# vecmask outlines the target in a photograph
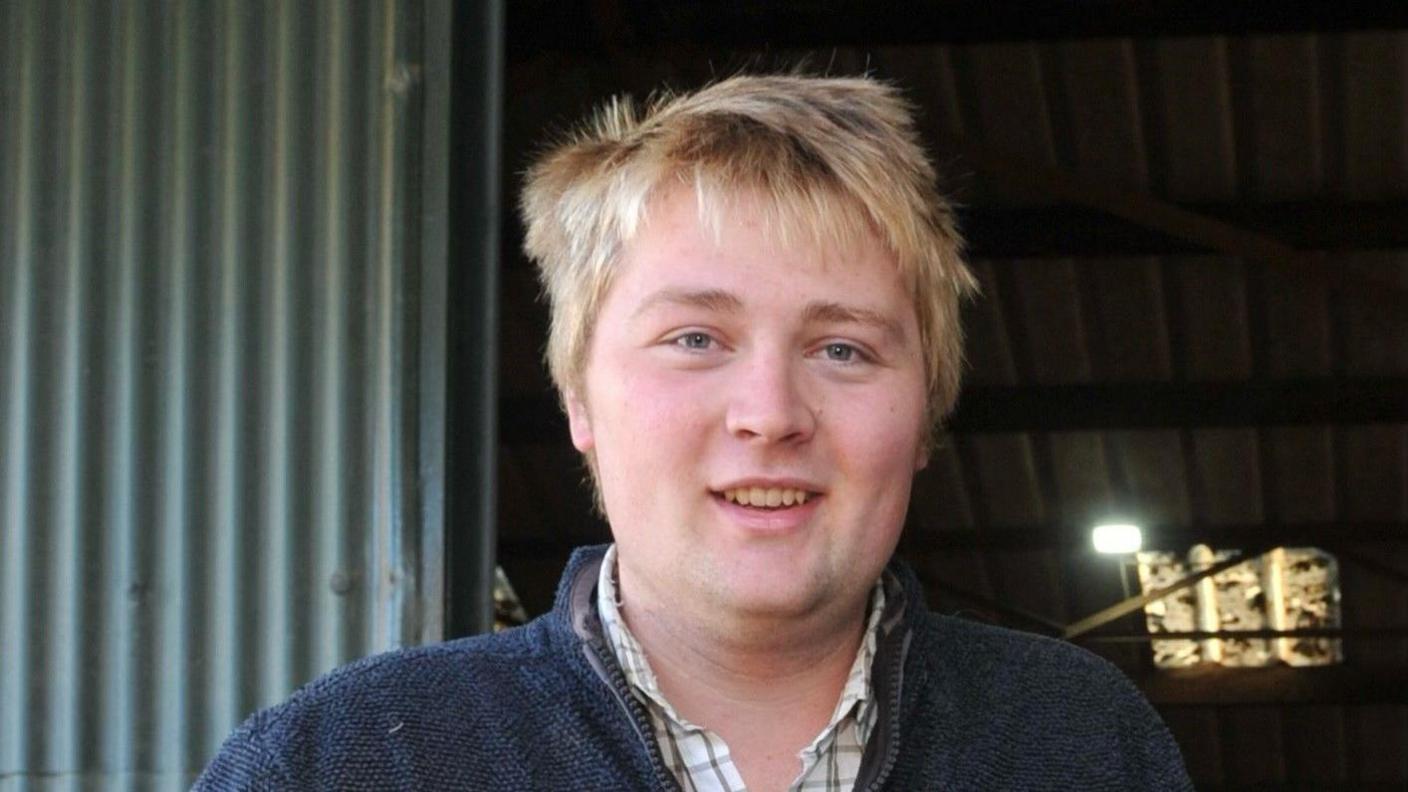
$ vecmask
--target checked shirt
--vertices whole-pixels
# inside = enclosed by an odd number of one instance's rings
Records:
[[[615,581],[617,548],[610,547],[602,563],[597,593],[597,608],[607,639],[634,693],[648,711],[664,761],[685,792],[747,792],[726,742],[716,733],[682,719],[664,696],[643,650],[621,616]],[[882,585],[878,581],[871,594],[866,630],[858,652],[829,723],[810,744],[798,753],[800,771],[788,792],[845,792],[853,789],[864,748],[875,722],[876,712],[870,675],[885,597]]]

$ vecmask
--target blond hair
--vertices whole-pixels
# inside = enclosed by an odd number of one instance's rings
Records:
[[[928,386],[928,417],[932,426],[952,409],[958,394],[963,361],[959,300],[976,291],[977,283],[962,260],[962,241],[955,227],[952,207],[937,191],[935,172],[921,145],[909,105],[893,86],[874,79],[740,74],[691,93],[659,95],[640,113],[628,98],[611,99],[582,128],[541,155],[526,174],[520,208],[526,228],[525,251],[536,262],[552,315],[545,359],[560,394],[579,393],[593,327],[623,246],[630,241],[658,191],[681,184],[695,190],[702,218],[718,235],[722,204],[748,191],[760,195],[768,213],[767,223],[784,242],[793,233],[843,243],[873,229],[895,257],[916,309]]]

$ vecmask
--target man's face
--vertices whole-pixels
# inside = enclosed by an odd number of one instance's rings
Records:
[[[763,232],[756,202],[744,195],[725,215],[719,240],[701,225],[692,191],[677,188],[654,201],[647,221],[627,248],[595,325],[584,377],[585,393],[568,396],[573,445],[594,455],[603,499],[618,549],[620,582],[625,601],[725,615],[796,618],[819,610],[857,607],[894,550],[902,525],[914,472],[923,465],[925,382],[915,311],[891,256],[873,235],[845,251],[798,241],[780,245]]]

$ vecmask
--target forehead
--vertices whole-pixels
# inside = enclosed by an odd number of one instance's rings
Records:
[[[681,185],[659,194],[650,202],[634,236],[625,244],[611,291],[623,299],[646,300],[660,291],[725,291],[745,303],[786,301],[781,298],[819,294],[884,304],[870,307],[913,308],[893,256],[870,225],[839,208],[835,216],[816,212],[804,217],[805,210],[779,206],[752,191],[710,196]]]

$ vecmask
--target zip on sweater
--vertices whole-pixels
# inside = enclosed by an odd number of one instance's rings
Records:
[[[885,577],[887,602],[891,603],[880,626],[880,634],[872,674],[878,711],[875,731],[868,742],[854,789],[870,792],[881,790],[898,757],[900,704],[904,664],[910,646],[911,630],[905,619],[906,599],[902,584],[887,571]],[[570,620],[574,632],[583,642],[583,651],[590,666],[623,709],[648,756],[657,781],[663,789],[680,791],[678,781],[665,765],[644,708],[635,698],[615,657],[607,645],[595,609],[594,585],[599,576],[601,561],[600,557],[584,564],[571,583]]]
[[[632,694],[624,674],[606,642],[594,605],[594,586],[599,574],[601,558],[585,563],[572,582],[570,602],[571,625],[575,634],[583,641],[582,650],[590,667],[611,692],[617,702],[625,712],[648,757],[659,789],[682,792],[674,776],[665,765],[643,706]]]
[[[886,570],[885,577],[887,602],[893,603],[880,626],[880,637],[873,662],[872,681],[878,708],[876,730],[866,747],[854,789],[875,792],[882,789],[889,774],[898,759],[903,672],[913,633],[906,619],[907,599],[902,583]]]

